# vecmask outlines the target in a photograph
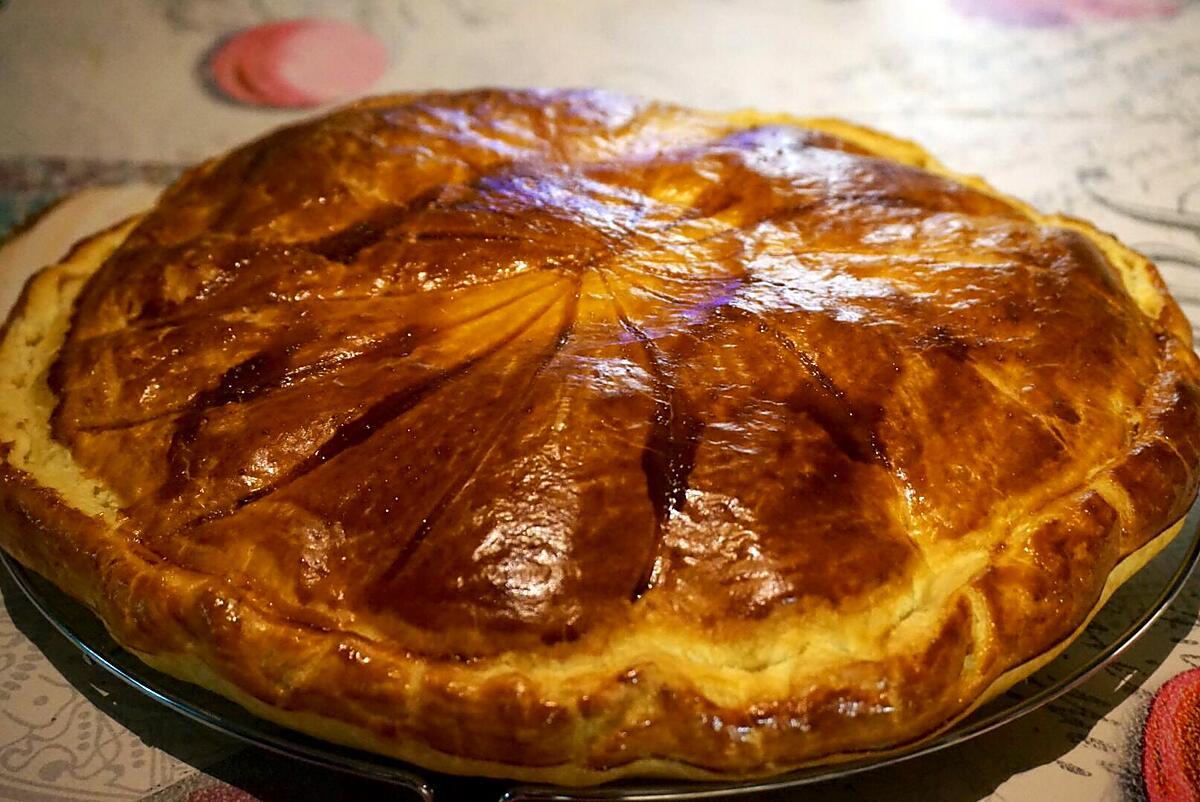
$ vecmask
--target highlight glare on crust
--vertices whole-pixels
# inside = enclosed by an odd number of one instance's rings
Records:
[[[0,411],[0,545],[95,609],[117,640],[151,665],[234,699],[258,714],[314,735],[392,755],[438,770],[584,785],[625,776],[716,778],[759,776],[896,746],[937,732],[1045,663],[1076,635],[1115,588],[1168,543],[1194,494],[1200,439],[1190,330],[1150,262],[1082,221],[1044,215],[997,193],[977,178],[952,174],[917,146],[846,122],[742,113],[697,116],[697,124],[732,131],[782,124],[827,134],[884,159],[929,171],[992,197],[1037,225],[1075,231],[1092,244],[1160,339],[1155,374],[1146,376],[1135,439],[1104,461],[1087,467],[1083,481],[1028,509],[1019,498],[978,531],[947,544],[918,538],[926,566],[915,570],[907,594],[888,585],[863,593],[860,603],[806,609],[802,620],[780,613],[757,620],[711,621],[711,638],[701,638],[668,607],[652,606],[628,627],[590,631],[576,639],[462,660],[389,645],[395,624],[312,605],[305,620],[289,603],[263,595],[261,587],[166,561],[141,539],[121,510],[120,494],[89,475],[50,431],[56,398],[45,381],[71,323],[76,296],[93,273],[136,229],[137,219],[96,236],[32,280],[0,340],[0,386],[15,402]],[[528,102],[500,93],[496,104]],[[646,115],[678,112],[654,106]],[[384,98],[361,107],[388,107]],[[1056,571],[1064,586],[1047,583]],[[1035,554],[1030,564],[1012,555]]]

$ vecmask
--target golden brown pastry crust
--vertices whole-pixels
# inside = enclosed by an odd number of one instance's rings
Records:
[[[0,386],[13,407],[0,413],[0,545],[95,609],[118,641],[164,671],[208,686],[286,725],[447,771],[583,784],[624,776],[745,777],[895,746],[934,732],[1032,670],[1076,634],[1112,590],[1165,543],[1194,496],[1200,445],[1197,369],[1188,327],[1151,264],[1082,221],[1042,215],[938,164],[913,145],[838,121],[694,112],[595,92],[487,92],[376,98],[261,140],[191,171],[144,217],[93,237],[29,283],[0,340]]]

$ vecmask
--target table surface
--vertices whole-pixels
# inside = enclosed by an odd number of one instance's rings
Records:
[[[376,34],[388,48],[391,65],[372,91],[489,85],[600,86],[713,108],[753,106],[808,115],[840,115],[920,141],[954,169],[985,175],[996,187],[1048,209],[1086,217],[1153,257],[1191,319],[1200,324],[1200,2],[1183,0],[668,0],[573,2],[566,0],[353,0],[345,3],[308,0],[109,0],[0,2],[0,232],[64,194],[87,186],[169,181],[183,166],[308,113],[253,107],[224,100],[206,79],[204,67],[215,43],[238,29],[285,17],[344,18]],[[189,725],[96,670],[43,622],[5,578],[0,581],[0,800],[179,800],[380,799],[379,787],[293,766]],[[1078,690],[1048,708],[964,747],[896,769],[788,795],[787,799],[1134,800],[1147,798],[1140,773],[1140,732],[1155,692],[1172,677],[1200,668],[1200,575],[1134,649]]]

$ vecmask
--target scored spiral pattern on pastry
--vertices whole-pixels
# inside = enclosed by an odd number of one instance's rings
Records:
[[[891,739],[961,709],[1003,670],[1048,648],[1088,614],[1114,564],[1176,519],[1194,487],[1192,445],[1167,447],[1160,431],[1195,417],[1194,357],[1177,343],[1178,309],[1128,292],[1129,280],[1080,229],[1040,223],[1028,210],[991,193],[877,154],[849,137],[786,122],[693,112],[594,92],[480,92],[375,99],[277,133],[195,169],[170,189],[85,285],[52,372],[54,436],[121,500],[124,535],[148,556],[207,579],[207,605],[238,596],[289,623],[400,654],[463,666],[545,667],[586,655],[595,672],[648,677],[656,666],[697,665],[683,691],[664,668],[663,693],[690,694],[686,710],[720,709],[716,740],[687,756],[680,732],[641,748],[631,718],[603,743],[504,747],[486,739],[434,747],[473,758],[546,764],[575,749],[600,769],[653,754],[736,771]],[[821,716],[870,720],[820,743]],[[1118,461],[1130,448],[1151,452],[1152,470],[1132,476]],[[718,700],[756,688],[767,682],[762,704],[726,710]],[[745,746],[790,720],[792,746]],[[766,701],[792,694],[788,715]],[[818,687],[824,701],[796,712]]]

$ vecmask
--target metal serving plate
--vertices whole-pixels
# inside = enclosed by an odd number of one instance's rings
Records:
[[[542,802],[703,800],[781,790],[840,778],[946,749],[1004,725],[1060,697],[1095,674],[1142,635],[1177,595],[1200,557],[1200,503],[1192,509],[1179,536],[1113,595],[1082,635],[1052,663],[934,739],[855,761],[811,768],[768,779],[734,783],[624,782],[588,789],[576,789],[461,779],[436,774],[387,758],[323,742],[258,719],[240,707],[212,693],[154,671],[118,646],[93,613],[1,552],[0,557],[17,585],[50,623],[99,666],[146,695],[194,721],[249,744],[308,763],[389,784],[423,802],[465,799],[495,799],[499,802]]]

